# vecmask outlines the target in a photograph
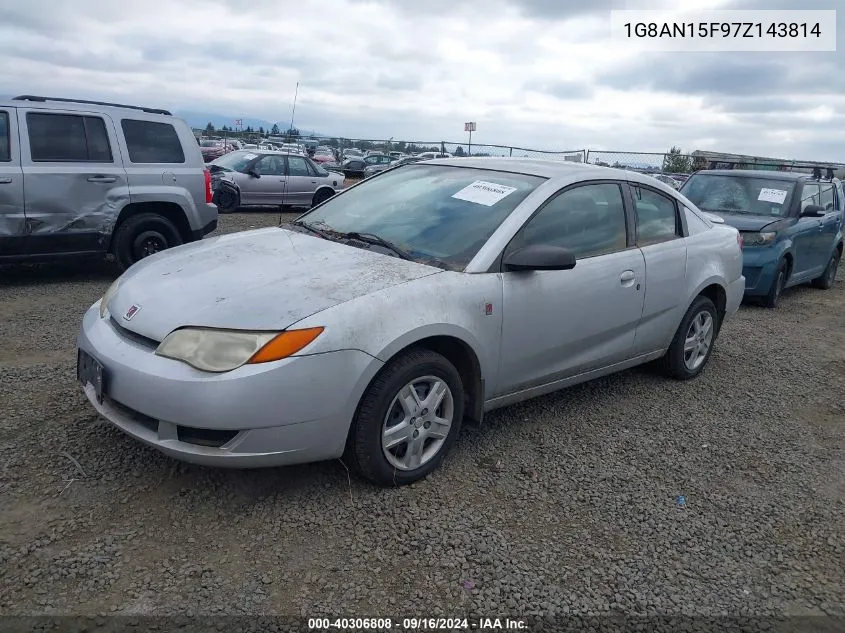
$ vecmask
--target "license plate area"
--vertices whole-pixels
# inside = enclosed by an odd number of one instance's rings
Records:
[[[90,384],[94,389],[97,401],[102,404],[105,387],[105,371],[103,365],[89,354],[81,349],[78,350],[77,367],[77,378],[83,387]]]

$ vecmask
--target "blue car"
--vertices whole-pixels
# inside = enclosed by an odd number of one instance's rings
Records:
[[[832,288],[843,249],[843,210],[845,206],[842,185],[837,178],[821,179],[793,172],[769,172],[754,170],[705,170],[694,173],[679,191],[703,211],[721,217],[725,223],[738,229],[744,239],[743,272],[746,280],[745,297],[760,301],[769,308],[775,308],[785,288],[809,282],[820,289]]]

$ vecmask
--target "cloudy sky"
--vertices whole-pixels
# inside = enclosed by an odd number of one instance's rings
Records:
[[[664,151],[670,146],[802,159],[845,161],[845,2],[837,0],[268,0],[0,0],[0,95],[28,93],[100,99],[289,122],[295,83],[300,81],[296,127],[354,138],[389,138],[428,141],[464,139],[463,122],[473,119],[479,125],[472,141],[548,149],[594,149]],[[610,9],[666,9],[838,9],[838,53],[639,53],[609,39]]]

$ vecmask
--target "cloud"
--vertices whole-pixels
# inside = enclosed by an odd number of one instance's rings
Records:
[[[840,69],[841,53],[738,54],[668,53],[637,54],[608,38],[610,9],[714,7],[752,9],[796,8],[793,0],[425,0],[323,0],[317,5],[289,0],[129,0],[121,4],[108,0],[29,0],[4,6],[0,30],[0,92],[91,98],[289,123],[294,92],[299,81],[296,127],[354,138],[370,137],[428,141],[464,139],[463,122],[473,120],[479,124],[473,142],[567,150],[579,148],[666,151],[671,145],[788,157],[845,160],[845,127],[839,113],[845,110],[845,74]],[[806,0],[801,8],[837,8],[838,0]],[[845,11],[839,11],[839,46],[845,47]]]

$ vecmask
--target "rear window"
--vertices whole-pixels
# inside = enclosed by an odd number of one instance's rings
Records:
[[[27,116],[27,123],[31,157],[33,162],[114,162],[104,121],[101,117],[62,114],[29,112]]]
[[[179,137],[174,127],[167,123],[130,119],[123,119],[121,123],[129,154],[130,163],[185,163],[185,158]]]
[[[7,162],[11,160],[10,134],[9,117],[8,112],[4,111],[0,111],[0,162]]]

